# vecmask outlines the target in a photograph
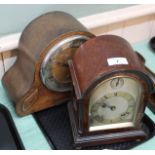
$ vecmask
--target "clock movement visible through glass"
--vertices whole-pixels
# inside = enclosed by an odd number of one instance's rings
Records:
[[[128,77],[116,77],[108,80],[106,80],[97,85],[94,89],[90,98],[89,105],[89,131],[94,131],[120,128],[129,127],[133,127],[135,122],[136,116],[141,100],[143,97],[143,88],[140,82],[134,78]]]

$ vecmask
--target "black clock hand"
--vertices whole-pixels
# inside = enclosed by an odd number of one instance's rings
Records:
[[[105,108],[109,106],[105,103],[103,103],[102,108]]]
[[[103,102],[102,108],[106,108],[107,107],[113,111],[117,108],[114,106],[109,106],[108,104],[104,103]]]
[[[116,88],[118,86],[119,82],[120,79],[118,77],[116,84]]]
[[[110,108],[113,112],[116,108],[116,106],[111,106]]]

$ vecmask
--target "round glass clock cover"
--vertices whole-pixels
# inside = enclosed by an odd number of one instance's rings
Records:
[[[131,127],[135,125],[134,124],[136,117],[137,111],[139,107],[141,100],[143,97],[143,88],[140,82],[134,78],[128,77],[117,77],[104,81],[97,85],[95,89],[94,89],[90,98],[89,105],[89,129],[90,131],[94,131],[110,129],[127,127]]]
[[[41,78],[43,82],[43,83],[48,89],[60,92],[64,92],[72,90],[71,89],[71,80],[70,73],[68,65],[68,60],[71,59],[75,52],[78,47],[82,44],[89,39],[89,37],[80,35],[76,35],[63,39],[65,40],[60,41],[60,42],[50,49],[43,62],[41,68]]]

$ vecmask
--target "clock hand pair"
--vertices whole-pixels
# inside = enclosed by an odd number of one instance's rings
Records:
[[[102,108],[106,108],[107,106],[110,110],[114,111],[116,108],[116,106],[111,106],[105,103],[103,103]]]

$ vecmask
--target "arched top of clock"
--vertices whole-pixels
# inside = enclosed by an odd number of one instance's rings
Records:
[[[106,76],[120,72],[124,72],[128,71],[132,73],[137,72],[138,74],[142,74],[145,76],[144,79],[147,78],[147,80],[151,83],[150,79],[143,73],[145,72],[143,63],[139,60],[139,58],[132,48],[130,44],[124,39],[118,36],[112,35],[102,35],[91,39],[79,47],[74,56],[72,60],[72,61],[69,62],[71,70],[75,70],[72,73],[72,77],[76,78],[78,82],[74,82],[75,87],[77,87],[76,93],[79,97],[86,93],[86,92],[98,79],[102,79]]]

